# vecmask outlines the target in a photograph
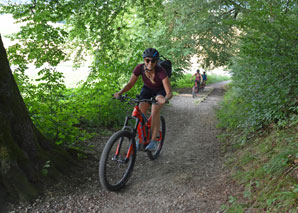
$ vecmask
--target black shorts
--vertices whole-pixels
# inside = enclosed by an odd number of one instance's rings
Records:
[[[145,86],[143,86],[142,90],[141,88],[140,98],[143,99],[149,99],[156,96],[161,95],[165,97],[166,96],[166,92],[165,92],[164,88],[162,88],[158,90],[154,90],[149,88]]]
[[[200,81],[196,80],[194,81],[197,82],[197,86],[200,86]]]

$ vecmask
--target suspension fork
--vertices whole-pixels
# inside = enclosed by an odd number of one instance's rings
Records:
[[[133,150],[133,144],[131,144],[135,141],[134,139],[136,134],[136,130],[139,123],[139,119],[135,117],[130,116],[126,116],[123,128],[121,129],[123,130],[127,130],[131,132],[133,136],[131,139],[129,147],[127,151],[126,156],[124,161],[127,162]],[[123,141],[123,137],[121,137],[120,141],[117,145],[116,151],[114,156],[114,160],[115,158],[116,160],[119,155],[122,145]],[[136,119],[136,123],[134,128],[128,125],[129,120],[131,120],[132,119]]]
[[[137,118],[133,117],[128,117],[130,118],[126,121],[128,122],[125,122],[126,126],[128,123],[129,119],[136,119],[135,127],[133,129],[133,137],[131,139],[129,147],[125,158],[125,162],[127,162],[130,156],[133,151],[137,151],[135,150],[133,150],[133,143],[135,143],[135,138],[136,132],[138,125],[140,122],[141,121]]]

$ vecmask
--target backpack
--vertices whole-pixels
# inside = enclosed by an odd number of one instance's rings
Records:
[[[158,65],[165,69],[167,73],[169,78],[171,77],[172,71],[172,65],[171,61],[167,59],[163,56],[161,56],[163,55],[159,56],[163,58],[163,60],[160,59],[158,62]]]

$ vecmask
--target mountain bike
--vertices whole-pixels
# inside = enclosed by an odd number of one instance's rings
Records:
[[[204,90],[206,85],[206,80],[203,80],[202,85],[201,83],[201,88],[199,89]]]
[[[124,187],[132,174],[132,173],[136,159],[136,151],[145,151],[150,160],[154,160],[157,159],[162,149],[165,137],[166,129],[166,125],[164,117],[160,115],[160,129],[158,132],[157,140],[158,144],[155,150],[151,151],[146,151],[145,148],[150,142],[150,130],[152,117],[147,118],[141,111],[139,105],[142,102],[146,102],[154,105],[157,101],[154,99],[147,99],[131,98],[127,96],[120,96],[119,101],[130,103],[134,108],[131,116],[126,116],[124,124],[122,129],[116,132],[110,137],[105,146],[102,153],[99,164],[99,176],[100,182],[104,189],[111,191],[117,191]],[[129,125],[132,120],[134,125]]]
[[[197,81],[195,81],[194,86],[192,88],[192,97],[195,98],[199,92],[200,89]]]

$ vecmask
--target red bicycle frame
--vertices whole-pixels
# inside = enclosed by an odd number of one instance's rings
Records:
[[[133,133],[133,137],[134,139],[137,134],[138,136],[139,141],[138,143],[144,147],[150,142],[150,133],[152,116],[151,116],[147,119],[145,115],[142,113],[138,104],[138,103],[142,102],[140,101],[135,105],[131,116],[126,116],[125,122],[123,128],[121,129],[126,129],[132,132]],[[135,118],[136,122],[134,128],[128,125],[129,120],[130,120]],[[131,154],[133,149],[132,144],[131,145],[126,155],[126,159],[128,160],[130,155]],[[121,140],[117,147],[115,155],[118,156],[120,148],[121,148],[122,141]],[[161,141],[163,136],[162,135],[161,131],[159,131],[159,136],[156,141]],[[133,143],[135,143],[135,140],[133,140]]]
[[[144,145],[148,144],[150,140],[150,136],[151,120],[152,120],[151,115],[147,121],[147,119],[143,113],[141,111],[138,105],[136,105],[132,113],[132,117],[138,119],[137,134],[138,132],[139,142],[140,144],[144,144]]]

